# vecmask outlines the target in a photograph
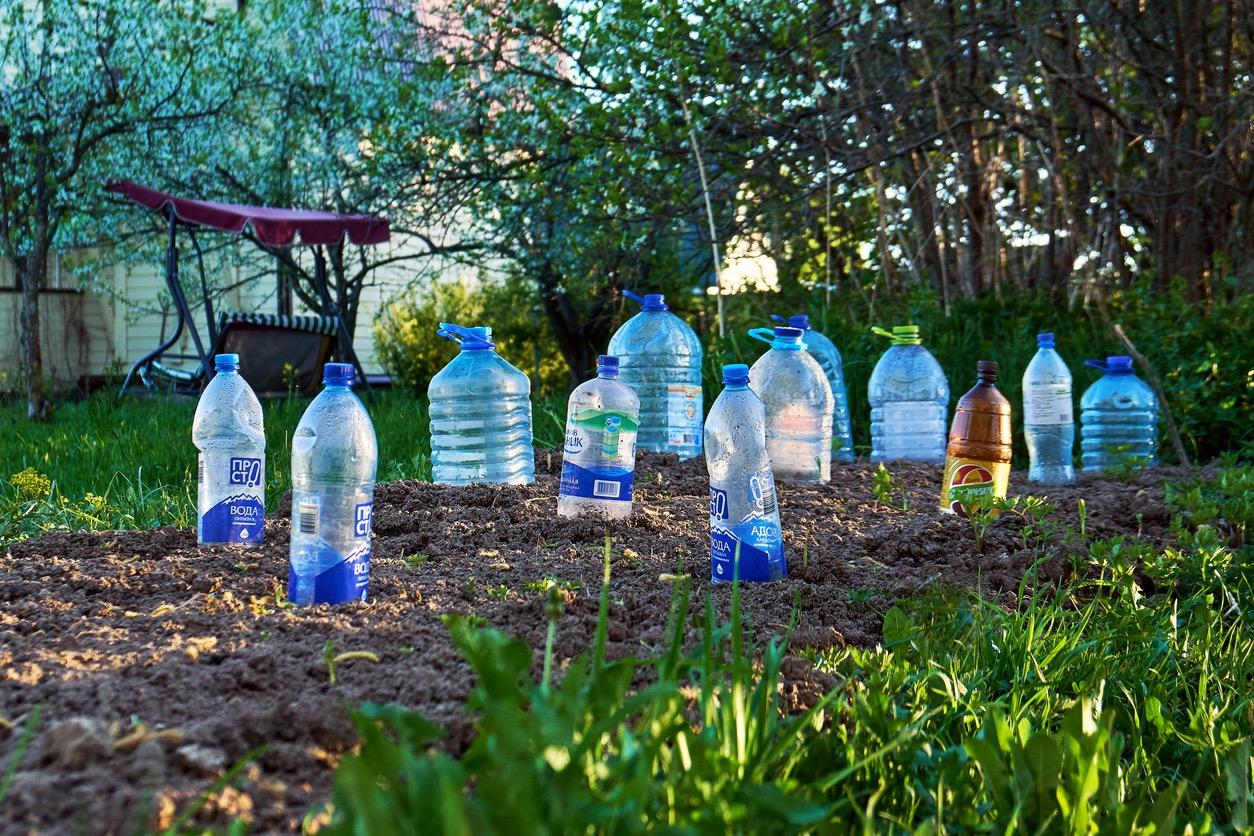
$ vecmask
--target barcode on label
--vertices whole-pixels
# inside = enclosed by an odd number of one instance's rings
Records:
[[[775,513],[777,509],[776,498],[776,494],[773,488],[764,494],[763,499],[763,511],[764,515],[771,515]]]
[[[300,533],[310,535],[317,535],[318,531],[319,510],[320,510],[318,502],[301,501],[298,506],[299,528]]]
[[[593,495],[597,497],[612,498],[616,498],[620,496],[621,484],[615,481],[603,480],[594,480],[593,491]]]

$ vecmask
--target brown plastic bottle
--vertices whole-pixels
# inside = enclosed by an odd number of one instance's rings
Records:
[[[962,501],[981,496],[1006,497],[1012,452],[1011,407],[1009,401],[995,386],[999,364],[982,360],[977,363],[978,383],[958,401],[949,436],[940,503],[940,510],[963,515]]]

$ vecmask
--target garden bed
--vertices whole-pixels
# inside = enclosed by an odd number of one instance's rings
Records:
[[[473,683],[440,618],[446,613],[471,613],[541,649],[546,631],[543,579],[556,578],[572,593],[556,635],[558,664],[584,650],[594,629],[606,534],[611,543],[610,655],[646,655],[664,642],[674,574],[690,572],[696,582],[693,608],[703,608],[709,569],[707,538],[708,483],[702,461],[644,454],[638,462],[636,512],[629,524],[555,518],[558,453],[540,453],[534,486],[452,488],[408,481],[380,485],[376,498],[370,605],[297,610],[284,602],[288,537],[287,508],[272,514],[261,549],[198,548],[191,529],[52,534],[12,546],[0,565],[0,764],[8,765],[32,709],[40,705],[41,718],[0,815],[3,832],[52,831],[119,832],[169,824],[228,767],[262,744],[269,747],[241,773],[237,786],[215,794],[201,818],[223,822],[240,817],[265,830],[295,828],[328,798],[335,763],[356,741],[346,709],[367,700],[400,703],[443,724],[450,751],[465,747],[471,728],[461,707]],[[1181,474],[1162,468],[1125,481],[1082,477],[1076,486],[1043,491],[1058,509],[1025,536],[1022,517],[1004,515],[993,524],[981,554],[968,521],[936,511],[940,467],[898,464],[889,502],[876,500],[872,464],[835,465],[832,484],[813,488],[780,486],[781,508],[790,575],[785,582],[748,588],[743,595],[746,618],[759,637],[786,630],[797,598],[802,604],[793,647],[874,646],[881,638],[882,614],[894,601],[939,584],[975,588],[1012,606],[1026,571],[1047,582],[1067,571],[1066,529],[1080,526],[1076,500],[1085,499],[1088,537],[1125,534],[1162,542],[1168,537],[1162,481]],[[833,681],[796,656],[784,666],[784,699],[792,707],[810,705]],[[343,661],[332,685],[326,661],[327,641],[335,652],[370,651],[380,659]],[[725,614],[729,589],[715,586],[712,599]],[[1016,473],[1011,493],[1029,492]]]

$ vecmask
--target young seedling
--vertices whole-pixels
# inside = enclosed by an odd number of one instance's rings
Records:
[[[428,555],[424,553],[413,555],[407,555],[402,558],[406,565],[411,569],[417,569],[431,558]]]
[[[873,475],[873,494],[879,503],[891,507],[896,507],[904,512],[909,510],[909,505],[904,486],[897,486],[892,475],[881,462]],[[893,503],[894,492],[899,495],[899,502]]]
[[[986,495],[981,495],[973,497],[961,499],[962,516],[967,519],[972,531],[978,552],[984,554],[986,540],[988,531],[1000,510],[1000,505],[1002,501],[995,497]]]
[[[334,641],[329,640],[325,644],[323,650],[323,656],[328,672],[330,685],[336,685],[339,681],[336,670],[337,665],[347,661],[358,660],[364,660],[376,663],[380,661],[378,655],[370,651],[352,651],[336,654]]]

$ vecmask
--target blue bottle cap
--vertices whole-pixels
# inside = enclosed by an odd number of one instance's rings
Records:
[[[793,328],[799,329],[803,331],[810,330],[812,326],[809,321],[808,315],[804,314],[793,315],[788,318],[788,325]]]
[[[1130,372],[1133,370],[1133,358],[1129,356],[1118,355],[1107,357],[1106,366],[1107,371],[1119,373]]]
[[[215,371],[222,372],[238,370],[239,366],[239,355],[234,353],[227,353],[225,354],[219,354],[215,356]]]
[[[323,383],[327,386],[352,386],[355,376],[355,371],[353,365],[346,363],[327,363],[324,367]]]
[[[620,365],[620,361],[618,357],[614,355],[598,355],[598,366],[617,369]]]
[[[724,385],[734,386],[747,385],[749,378],[749,367],[745,364],[727,364],[722,367]]]
[[[1037,335],[1038,348],[1055,348],[1055,334],[1048,332],[1044,332]]]
[[[643,298],[643,311],[667,311],[668,307],[663,294],[646,294]]]

